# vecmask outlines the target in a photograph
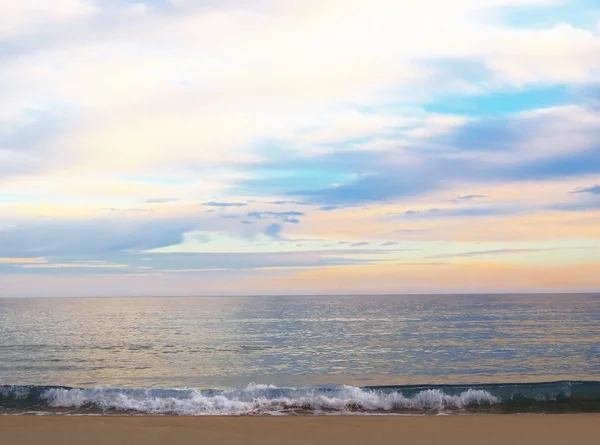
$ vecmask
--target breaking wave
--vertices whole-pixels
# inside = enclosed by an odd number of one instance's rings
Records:
[[[35,386],[0,386],[0,413],[11,414],[34,412],[38,413],[71,414],[118,414],[187,415],[243,415],[397,413],[417,414],[424,413],[583,412],[600,412],[600,382],[586,382],[564,381],[562,382],[523,384],[408,386],[362,387],[346,386],[312,387],[295,388],[253,384],[235,390],[185,389],[156,389],[82,388]]]

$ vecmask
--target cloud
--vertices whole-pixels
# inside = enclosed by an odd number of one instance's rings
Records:
[[[212,201],[210,202],[206,202],[203,204],[204,206],[217,207],[227,208],[230,207],[243,207],[247,206],[247,203],[229,202],[216,202]]]
[[[289,270],[285,269],[265,269],[248,272],[222,271],[166,274],[153,278],[143,274],[115,274],[70,276],[66,275],[45,275],[42,293],[38,285],[34,288],[26,285],[33,280],[29,275],[3,275],[3,294],[9,296],[79,296],[83,295],[102,296],[112,295],[127,296],[153,295],[157,296],[240,295],[256,294],[265,295],[281,295],[281,289],[288,289],[290,294],[341,294],[340,282],[349,284],[344,289],[344,294],[398,293],[398,282],[402,282],[403,293],[478,293],[501,292],[509,293],[522,292],[593,292],[598,286],[598,262],[582,265],[538,265],[520,266],[505,264],[489,264],[479,265],[468,262],[431,267],[420,265],[387,263],[357,264]],[[474,281],[474,275],[481,278]],[[441,281],[444,288],[438,287]]]
[[[26,269],[125,269],[129,267],[128,265],[124,264],[114,264],[101,262],[97,262],[91,261],[93,262],[58,263],[32,264],[27,264],[20,266]]]
[[[0,251],[5,256],[13,257],[28,256],[89,255],[129,251],[142,251],[180,243],[183,239],[183,234],[195,227],[191,221],[181,219],[161,220],[128,219],[115,217],[95,220],[69,221],[41,220],[0,227]]]
[[[2,6],[3,12],[0,22],[0,36],[5,38],[30,32],[32,26],[41,27],[45,25],[60,23],[64,23],[69,20],[79,19],[93,13],[95,9],[90,2],[79,0],[59,0],[53,1],[51,5],[42,0],[22,0],[18,2],[8,2]]]
[[[473,201],[485,198],[487,198],[487,196],[486,195],[476,194],[471,194],[467,195],[463,195],[451,200],[448,202],[456,203],[454,204],[460,203],[466,201]]]
[[[305,214],[304,212],[294,211],[277,212],[269,211],[260,212],[256,210],[255,212],[251,212],[247,215],[256,218],[275,217],[279,218],[281,217],[300,216],[304,216]]]
[[[563,178],[600,172],[600,145],[596,144],[600,136],[600,114],[587,108],[573,107],[560,107],[499,118],[482,118],[457,126],[442,134],[422,139],[405,140],[406,147],[380,150],[375,157],[371,152],[334,152],[311,158],[312,163],[318,162],[324,169],[331,165],[331,170],[322,174],[323,180],[332,177],[333,184],[327,187],[302,188],[294,184],[293,175],[290,179],[287,192],[317,204],[330,206],[343,205],[347,206],[389,202],[404,198],[418,196],[438,190],[456,181],[484,184],[494,181],[499,182]],[[271,165],[279,170],[303,168],[304,158]],[[253,183],[261,190],[274,185],[270,181],[263,184]],[[465,195],[471,197],[460,201],[474,200],[484,196]]]
[[[540,158],[557,157],[569,154],[581,153],[596,147],[596,138],[600,132],[600,114],[588,107],[575,105],[534,110],[515,114],[500,118],[479,118],[471,121],[440,138],[440,142],[465,152],[475,152],[492,162],[501,163],[515,161],[525,162]],[[510,157],[505,154],[510,153]]]
[[[153,210],[152,209],[142,208],[108,208],[104,209],[110,212],[122,212],[126,213],[133,212],[153,212]]]
[[[336,206],[343,205],[349,206],[354,205],[359,205],[371,202],[381,202],[390,201],[402,196],[417,195],[436,188],[435,181],[428,181],[410,178],[397,175],[388,174],[388,169],[382,168],[382,172],[362,175],[359,179],[353,180],[347,183],[314,190],[295,190],[290,193],[298,194],[317,204],[325,203]]]
[[[470,194],[472,195],[466,195],[460,196],[456,199],[461,200],[472,200],[486,197],[486,195]]]
[[[174,198],[156,198],[152,199],[147,199],[143,202],[150,204],[172,203],[178,201],[178,199]]]
[[[525,211],[522,209],[504,207],[472,207],[450,208],[433,208],[425,210],[408,210],[404,212],[404,217],[413,218],[438,218],[461,217],[476,217],[480,216],[482,217],[494,215],[505,215],[518,213]]]
[[[9,262],[0,262],[0,273],[19,274],[69,275],[112,274],[133,275],[145,275],[151,280],[155,274],[197,273],[223,271],[255,271],[278,268],[294,270],[309,267],[325,267],[356,264],[367,264],[385,261],[389,252],[372,249],[331,249],[325,250],[275,252],[222,252],[200,253],[113,253],[100,255],[91,260],[78,260],[71,256],[56,257],[50,260]],[[366,254],[380,257],[370,259],[354,258],[354,256]]]
[[[422,210],[408,210],[403,213],[406,215],[417,215],[427,213],[440,213],[440,209],[434,208],[426,210],[420,211]]]
[[[5,264],[44,264],[47,262],[45,258],[38,257],[36,258],[0,258],[0,263]]]
[[[499,249],[465,252],[444,254],[434,255],[426,258],[433,259],[452,258],[497,255],[506,255],[526,253],[546,252],[575,249],[586,249],[589,247],[558,247],[554,248],[539,248],[517,249]]]
[[[371,244],[368,242],[358,242],[350,244],[351,247],[360,247],[365,246]]]
[[[24,109],[3,113],[0,109],[0,162],[0,180],[12,176],[35,173],[49,167],[56,167],[66,160],[65,155],[52,145],[63,136],[74,119],[73,111],[70,107],[59,104],[29,106]],[[44,146],[48,146],[46,150],[40,150]]]
[[[300,201],[288,200],[278,200],[276,201],[271,202],[271,204],[276,205],[287,205],[291,204],[296,205],[305,205],[307,204]]]
[[[589,193],[593,194],[600,195],[600,185],[596,185],[591,187],[581,188],[573,191],[570,193]]]
[[[62,151],[74,156],[81,146],[87,147],[86,156],[70,157],[77,167],[96,170],[110,169],[126,171],[186,165],[229,164],[258,160],[245,149],[252,142],[289,135],[302,136],[303,129],[319,124],[344,102],[372,106],[385,105],[391,89],[396,97],[406,97],[411,106],[421,98],[414,91],[430,91],[443,95],[434,79],[448,79],[448,71],[457,70],[462,90],[478,90],[460,69],[467,60],[477,60],[489,75],[488,84],[496,88],[553,80],[594,80],[597,38],[593,33],[565,25],[545,30],[515,29],[486,20],[479,12],[498,7],[498,1],[462,2],[451,9],[434,0],[410,8],[385,0],[368,6],[355,1],[348,5],[337,0],[307,3],[301,13],[293,6],[279,7],[270,2],[243,4],[227,2],[226,9],[212,2],[199,7],[174,7],[173,11],[136,7],[106,7],[70,0],[63,0],[52,9],[37,2],[35,7],[12,7],[18,17],[30,16],[31,21],[7,18],[7,23],[21,23],[29,29],[27,39],[13,36],[10,44],[24,52],[6,61],[1,93],[12,109],[20,109],[54,95],[75,108],[78,118],[68,135],[61,139]],[[356,116],[351,112],[341,119],[333,118],[336,128],[372,136],[380,128],[393,130],[396,116]],[[38,25],[40,18],[26,12],[45,10],[43,23],[65,16],[71,20],[56,29]],[[348,39],[330,39],[330,35],[347,35]],[[555,46],[551,53],[547,48],[548,40]],[[111,40],[104,39],[104,32],[110,32]],[[470,32],[476,32],[479,39],[472,39]],[[53,95],[46,85],[55,85]],[[391,43],[412,41],[410,45]],[[221,54],[229,55],[225,64]],[[357,58],[364,62],[357,68]]]
[[[277,239],[280,238],[280,234],[283,228],[284,227],[280,224],[274,223],[267,226],[264,231],[265,235],[269,236],[269,237]]]
[[[69,40],[46,39],[49,29],[32,26],[31,30],[42,50],[28,51],[7,61],[1,79],[10,109],[24,109],[49,94],[46,85],[53,84],[60,99],[69,106],[77,118],[61,129],[60,148],[50,146],[36,151],[49,161],[48,152],[56,149],[77,169],[114,172],[187,170],[212,166],[239,171],[261,159],[250,147],[264,140],[290,139],[307,142],[305,128],[324,126],[311,134],[312,140],[339,142],[339,133],[394,143],[404,143],[402,131],[429,131],[426,124],[417,124],[434,118],[414,111],[421,98],[402,93],[419,90],[418,84],[437,85],[431,78],[447,78],[448,71],[457,71],[462,84],[470,82],[462,67],[465,60],[475,60],[492,79],[498,72],[511,79],[516,61],[538,71],[542,79],[549,68],[571,66],[585,78],[593,73],[593,57],[581,57],[593,50],[596,39],[590,33],[564,26],[541,31],[505,28],[475,20],[473,12],[497,7],[499,2],[462,3],[451,10],[432,0],[408,9],[388,1],[380,0],[371,7],[354,2],[339,13],[339,1],[309,2],[300,17],[294,7],[280,9],[268,2],[259,7],[234,3],[234,10],[211,3],[199,8],[174,9],[183,13],[124,8],[114,13],[115,6],[91,8],[84,16],[66,14],[74,21],[62,30]],[[384,200],[429,190],[414,175],[404,182],[374,168],[338,185],[327,184],[308,191],[314,202],[353,202],[349,195],[356,193],[358,200]],[[391,89],[400,97],[409,97],[410,114],[377,110],[388,105],[381,95]],[[336,29],[343,33],[352,28],[352,46],[328,38]],[[438,32],[432,36],[425,27],[415,27],[414,17],[425,18]],[[493,130],[498,124],[488,123],[487,136],[509,132],[509,128]],[[552,57],[541,45],[549,39],[558,45]],[[529,66],[528,54],[533,54],[546,63]],[[477,42],[464,33],[465,29],[481,31]],[[62,10],[78,9],[83,3],[72,1]],[[99,30],[111,29],[112,40],[106,41]],[[356,70],[357,53],[368,63]],[[219,54],[228,54],[229,63],[222,67]],[[506,85],[493,80],[490,88],[505,89]],[[339,103],[357,104],[356,108],[340,109]],[[557,63],[556,54],[574,63]],[[302,187],[289,188],[286,194],[306,190]],[[409,38],[412,45],[391,45]],[[357,107],[368,105],[370,112],[357,112]],[[42,128],[25,134],[43,135]],[[116,108],[126,119],[113,115]],[[53,15],[52,8],[40,8]],[[320,51],[308,51],[311,44]],[[84,157],[78,149],[86,146]],[[375,182],[371,191],[366,183]],[[176,33],[161,30],[176,29]]]
[[[318,208],[318,210],[323,211],[333,211],[337,209],[339,207],[330,205],[331,206],[323,206]]]
[[[551,209],[556,210],[572,212],[582,212],[589,211],[600,210],[600,201],[595,201],[587,202],[567,203],[563,203],[557,204],[550,206]]]
[[[248,217],[258,219],[267,219],[272,218],[279,219],[284,222],[297,224],[301,221],[296,217],[301,216],[305,216],[305,212],[291,211],[280,212],[266,211],[261,212],[259,211],[255,211],[247,214]]]

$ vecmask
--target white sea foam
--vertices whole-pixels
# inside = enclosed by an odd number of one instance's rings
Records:
[[[75,389],[51,388],[44,391],[42,397],[51,407],[76,409],[92,407],[106,411],[120,411],[153,414],[202,415],[226,415],[277,414],[302,411],[342,413],[347,412],[374,412],[459,410],[471,404],[490,404],[500,403],[499,399],[486,391],[470,389],[457,395],[449,395],[438,389],[423,390],[411,397],[407,397],[398,392],[386,392],[347,386],[332,389],[314,388],[280,388],[270,385],[250,385],[245,388],[228,391],[166,390],[121,390],[105,388]]]
[[[5,397],[10,396],[15,399],[19,400],[20,399],[24,399],[28,397],[30,393],[29,387],[19,386],[0,386],[0,397]]]

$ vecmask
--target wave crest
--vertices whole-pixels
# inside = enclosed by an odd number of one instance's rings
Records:
[[[121,411],[137,413],[189,415],[242,415],[309,411],[314,412],[379,412],[453,410],[460,409],[473,404],[492,404],[500,402],[498,398],[485,391],[470,389],[458,395],[449,395],[437,389],[430,389],[420,392],[412,397],[406,397],[398,392],[386,392],[375,390],[368,390],[351,386],[343,386],[335,390],[280,388],[270,385],[251,385],[243,389],[218,392],[191,390],[118,390],[106,388],[78,389],[49,388],[40,395],[52,408],[95,408],[105,411]]]
[[[66,387],[0,386],[0,413],[36,411],[82,413],[112,413],[194,415],[240,415],[306,413],[326,414],[375,413],[429,413],[454,412],[600,412],[600,382],[552,382],[554,383],[491,385],[360,387],[350,386],[293,388],[259,384],[251,384],[243,388],[228,390],[167,389],[72,388]]]

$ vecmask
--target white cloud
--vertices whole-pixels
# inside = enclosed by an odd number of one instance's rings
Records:
[[[481,138],[482,150],[476,153],[458,153],[457,156],[475,158],[507,165],[514,165],[540,159],[550,159],[556,157],[579,154],[595,148],[600,134],[600,111],[577,105],[568,105],[535,110],[519,113],[506,121],[506,146],[501,150],[493,149],[484,151],[486,142],[483,137]],[[491,141],[497,145],[503,141]]]
[[[599,35],[586,30],[578,29],[566,24],[561,24],[551,29],[545,30],[523,30],[507,32],[498,35],[503,38],[496,42],[491,55],[486,58],[488,67],[507,81],[515,85],[525,85],[531,83],[574,83],[595,81],[600,80],[600,40]]]
[[[31,264],[26,264],[19,266],[25,269],[124,269],[130,267],[125,264],[116,264],[108,263],[101,261],[92,261],[90,262],[64,263]]]
[[[44,258],[39,257],[37,258],[4,258],[0,257],[0,264],[46,264],[47,262],[48,261]]]
[[[179,174],[188,166],[237,165],[262,159],[251,147],[262,140],[285,140],[302,143],[333,141],[340,136],[360,136],[383,132],[397,125],[415,125],[408,137],[426,137],[450,130],[465,121],[461,118],[426,115],[421,111],[397,115],[393,112],[372,114],[347,111],[349,105],[364,104],[372,106],[407,101],[412,105],[420,98],[447,92],[447,69],[434,66],[433,59],[467,59],[492,69],[492,78],[484,80],[501,88],[529,83],[586,81],[597,80],[599,36],[565,25],[548,30],[509,29],[482,23],[480,12],[489,8],[555,2],[539,0],[376,1],[336,0],[295,3],[270,1],[211,3],[198,7],[196,2],[176,1],[176,13],[162,13],[160,8],[128,9],[110,13],[98,6],[93,15],[91,3],[69,0],[51,3],[29,0],[6,5],[10,22],[31,34],[25,51],[0,61],[0,117],[10,124],[28,107],[44,104],[68,104],[76,117],[55,134],[44,138],[26,154],[11,155],[12,168],[41,161],[51,171],[13,183],[9,189],[37,189],[43,183],[50,194],[80,187],[95,196],[97,188],[91,182],[105,182],[107,197],[123,186],[123,195],[133,197],[135,188],[110,178],[119,175],[160,174],[168,170]],[[234,178],[220,174],[205,178],[197,185],[209,195],[224,189]],[[462,78],[450,87],[476,91],[479,87]],[[46,30],[41,24],[60,21],[65,27],[60,33]],[[165,185],[163,194],[155,190],[151,194],[162,197],[172,196]],[[322,128],[308,134],[306,128]]]
[[[4,0],[0,2],[0,10],[3,12],[0,15],[0,37],[5,37],[17,34],[31,32],[33,27],[42,26],[50,23],[76,19],[91,13],[94,9],[90,1],[76,0],[54,0],[50,1],[44,0]]]

